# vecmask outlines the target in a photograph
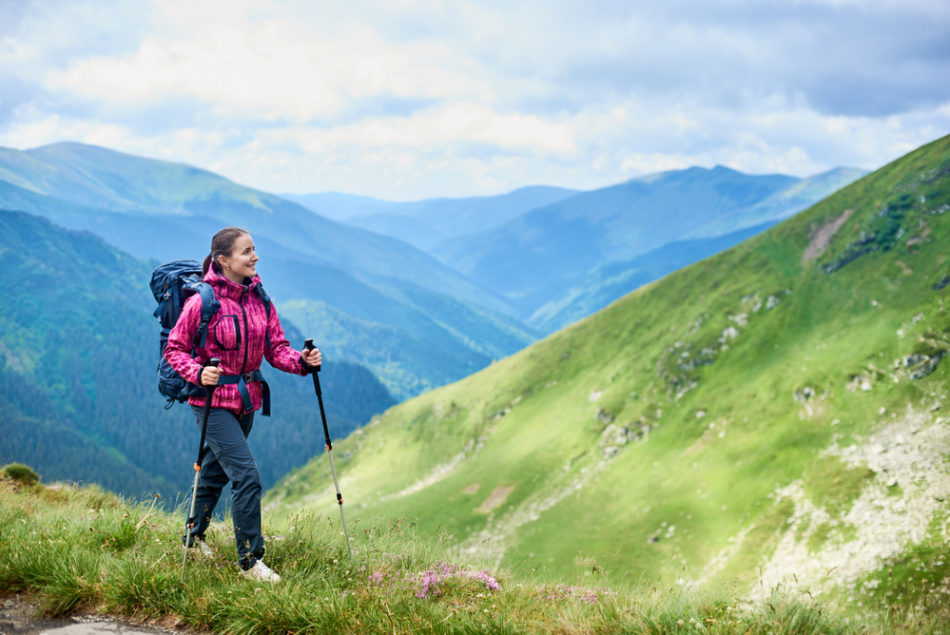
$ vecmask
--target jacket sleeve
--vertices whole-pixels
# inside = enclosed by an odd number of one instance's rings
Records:
[[[301,375],[306,375],[307,371],[301,360],[301,353],[290,346],[278,317],[276,308],[272,303],[267,326],[269,337],[270,347],[265,352],[266,359],[273,367],[286,372]]]
[[[191,354],[192,345],[200,322],[201,300],[200,295],[196,294],[187,299],[178,320],[170,333],[164,353],[164,357],[168,362],[185,380],[200,386],[200,373],[204,367]]]

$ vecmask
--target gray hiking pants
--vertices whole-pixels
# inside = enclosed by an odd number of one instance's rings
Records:
[[[229,410],[212,408],[208,420],[206,435],[206,443],[208,447],[201,465],[195,505],[196,515],[196,526],[192,533],[197,538],[203,538],[223,489],[230,480],[232,487],[232,516],[239,563],[242,569],[250,568],[259,559],[263,557],[265,550],[261,527],[261,505],[262,487],[259,472],[246,440],[252,428],[254,412],[239,417]],[[200,429],[204,414],[204,407],[192,406],[192,410]]]

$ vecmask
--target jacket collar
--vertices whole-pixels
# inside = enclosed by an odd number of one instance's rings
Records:
[[[254,278],[245,278],[245,284],[239,284],[232,281],[222,274],[218,272],[215,266],[211,266],[203,279],[213,287],[215,292],[218,297],[223,297],[235,300],[240,300],[246,292],[251,291],[260,284],[260,280],[259,275],[255,274]]]

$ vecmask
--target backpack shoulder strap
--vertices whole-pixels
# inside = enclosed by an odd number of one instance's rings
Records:
[[[214,295],[213,289],[210,284],[202,281],[191,283],[188,285],[189,289],[200,295],[202,304],[200,318],[199,328],[197,334],[196,347],[205,347],[208,328],[210,321],[220,308],[220,304]]]

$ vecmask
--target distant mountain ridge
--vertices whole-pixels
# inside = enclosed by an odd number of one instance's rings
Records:
[[[284,196],[301,204],[315,212],[358,227],[398,238],[428,252],[436,245],[448,239],[494,228],[532,209],[550,204],[576,194],[576,190],[547,186],[526,186],[502,195],[461,198],[439,198],[408,202],[390,202],[379,199],[337,193]]]
[[[762,224],[744,228],[731,233],[710,238],[696,238],[668,243],[657,249],[627,260],[614,261],[592,269],[557,300],[545,303],[531,315],[529,321],[545,332],[554,332],[597,312],[631,292],[678,270],[736,245],[774,225],[777,221],[771,221]]]
[[[809,177],[803,178],[761,200],[749,208],[735,210],[726,217],[722,217],[713,222],[699,227],[687,233],[685,238],[708,238],[723,235],[728,232],[741,230],[755,225],[778,222],[806,208],[867,174],[867,170],[839,167]]]
[[[749,175],[721,166],[710,169],[696,167],[650,175],[598,190],[581,193],[526,213],[494,230],[450,240],[433,248],[433,253],[443,261],[514,303],[522,318],[537,326],[531,316],[545,304],[560,301],[563,291],[580,285],[590,270],[613,262],[627,260],[657,249],[668,243],[694,238],[711,238],[785,218],[864,174],[857,170],[837,170],[805,180],[785,175]]]
[[[696,167],[646,175],[612,186],[586,192],[547,187],[522,188],[501,196],[464,199],[430,199],[403,204],[339,193],[288,196],[316,212],[329,214],[336,207],[336,219],[411,242],[467,276],[486,289],[507,299],[516,309],[516,316],[545,333],[552,332],[622,296],[633,282],[644,284],[657,278],[647,272],[669,272],[705,257],[710,245],[731,246],[726,235],[749,237],[749,228],[767,228],[866,174],[862,169],[838,168],[805,179],[784,175],[747,175],[721,165],[710,169]],[[598,281],[597,270],[616,269],[638,257],[637,271],[627,271],[620,285]],[[648,263],[643,258],[663,259],[673,253],[663,246],[677,244],[675,259]],[[698,247],[694,257],[689,256],[687,245]]]
[[[28,160],[17,162],[16,152],[5,148],[0,154],[0,179],[36,194],[91,209],[122,213],[139,212],[137,216],[151,219],[164,216],[258,225],[255,230],[292,249],[327,263],[345,263],[363,276],[386,276],[427,284],[435,290],[463,299],[477,298],[481,304],[498,308],[502,306],[457,274],[424,254],[388,237],[346,226],[314,214],[295,204],[273,195],[242,186],[211,172],[186,165],[138,157],[95,146],[64,142],[21,152]],[[169,257],[180,252],[174,247],[177,241],[169,240],[168,244],[156,243],[152,250],[167,249]],[[52,216],[54,210],[25,210]],[[11,164],[26,167],[20,170],[12,169]],[[210,239],[202,235],[203,242],[210,244]]]

